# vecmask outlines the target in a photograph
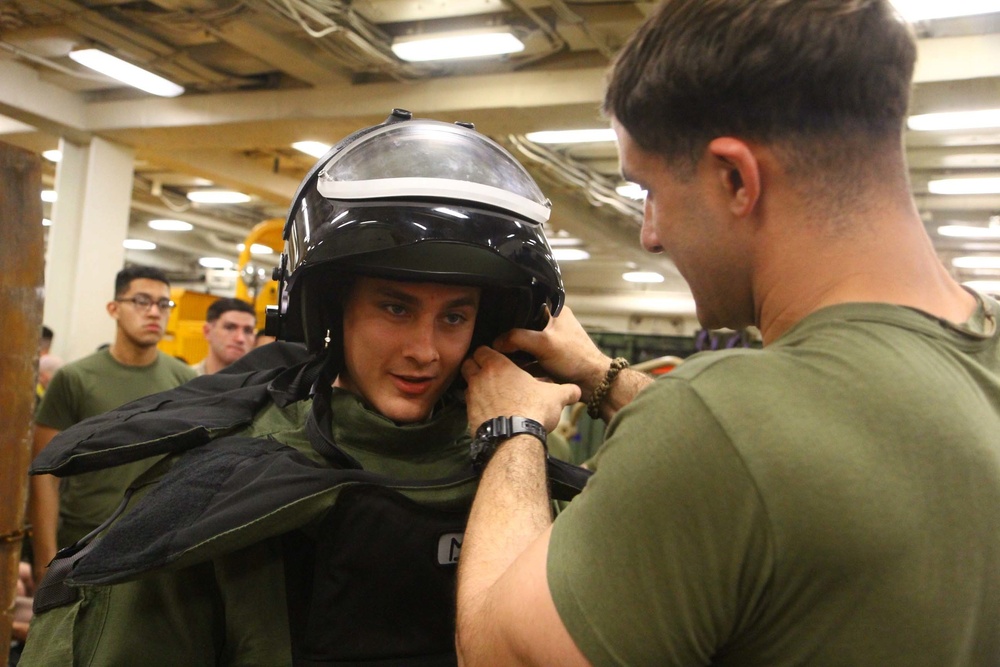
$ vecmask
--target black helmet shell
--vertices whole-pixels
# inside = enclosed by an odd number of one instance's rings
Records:
[[[466,125],[411,118],[398,110],[384,124],[359,131],[342,141],[321,159],[299,187],[285,226],[286,252],[282,258],[279,338],[303,341],[313,350],[322,349],[331,329],[339,328],[341,289],[347,275],[369,275],[393,279],[483,286],[485,295],[477,322],[477,343],[487,342],[510,327],[543,328],[549,312],[557,315],[565,299],[562,278],[542,229],[551,206],[527,171],[504,148]]]

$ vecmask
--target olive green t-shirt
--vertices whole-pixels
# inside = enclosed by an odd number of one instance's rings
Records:
[[[116,361],[108,350],[102,350],[62,367],[54,376],[37,410],[35,423],[62,431],[90,417],[101,414],[148,395],[173,388],[195,377],[195,372],[184,363],[159,351],[155,362],[146,366],[127,366]],[[73,544],[103,522],[117,507],[128,484],[156,461],[152,459],[123,465],[106,470],[67,477],[60,481],[60,522],[57,541],[60,548]]]
[[[646,389],[614,419],[586,490],[555,520],[548,557],[548,583],[560,616],[578,646],[594,665],[889,666],[995,665],[1000,657],[1000,352],[996,333],[997,303],[986,299],[984,308],[960,328],[907,308],[878,304],[844,304],[813,313],[763,351],[735,350],[697,355]]]

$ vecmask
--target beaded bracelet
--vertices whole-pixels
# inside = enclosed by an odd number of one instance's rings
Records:
[[[601,383],[595,388],[587,404],[587,413],[593,419],[600,419],[600,406],[610,389],[612,384],[620,372],[629,366],[628,360],[623,357],[618,357],[613,360]]]

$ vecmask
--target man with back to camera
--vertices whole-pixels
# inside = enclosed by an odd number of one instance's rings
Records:
[[[901,136],[915,56],[914,38],[886,0],[665,0],[623,49],[613,68],[604,105],[617,133],[622,172],[647,190],[641,241],[646,250],[668,253],[691,287],[703,327],[760,327],[764,351],[732,350],[693,357],[656,383],[601,354],[566,308],[543,332],[514,331],[495,343],[499,351],[530,351],[556,379],[578,385],[591,410],[611,423],[586,491],[552,522],[545,499],[540,447],[523,435],[502,442],[484,473],[471,514],[459,572],[457,642],[465,665],[872,665],[887,666],[996,665],[1000,654],[1000,365],[996,301],[957,285],[937,258],[910,194]],[[463,365],[471,427],[497,415],[519,415],[553,425],[567,397],[559,385],[537,383],[486,347]]]
[[[470,350],[513,326],[542,328],[548,310],[559,312],[564,296],[561,278],[542,230],[549,203],[528,174],[502,147],[466,126],[416,119],[397,109],[384,124],[359,131],[339,144],[307,175],[293,201],[285,233],[279,338],[223,370],[129,407],[128,431],[115,413],[67,431],[33,470],[61,474],[167,451],[176,451],[130,488],[127,510],[99,538],[57,560],[35,597],[37,605],[22,665],[280,665],[361,664],[430,666],[454,665],[454,570],[479,472],[474,466],[458,368]],[[553,495],[567,499],[588,477],[584,471],[553,461]],[[545,440],[539,424],[509,424]]]
[[[54,331],[46,325],[42,325],[39,343],[39,356],[44,356],[51,353],[51,346],[54,339]]]
[[[194,377],[195,373],[185,364],[159,351],[156,346],[164,335],[167,318],[172,307],[169,281],[160,269],[132,264],[116,274],[114,298],[106,307],[108,314],[117,322],[113,345],[61,367],[51,379],[36,413],[33,452],[36,457],[56,434],[90,417],[101,414],[144,396],[175,387]],[[49,475],[31,479],[28,513],[31,521],[35,580],[39,581],[58,548],[69,546],[93,530],[114,510],[127,485],[150,464],[141,462],[103,473],[82,476],[60,482]]]
[[[202,361],[191,366],[199,375],[215,373],[225,368],[253,349],[256,338],[256,314],[252,305],[238,298],[220,298],[212,303],[207,310],[203,333],[208,344],[208,354]]]

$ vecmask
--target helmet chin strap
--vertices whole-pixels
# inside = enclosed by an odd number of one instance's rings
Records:
[[[322,354],[323,358],[322,364],[317,369],[318,373],[310,389],[309,394],[312,399],[318,396],[328,396],[331,392],[332,386],[343,367],[343,356],[339,350],[327,347]]]

